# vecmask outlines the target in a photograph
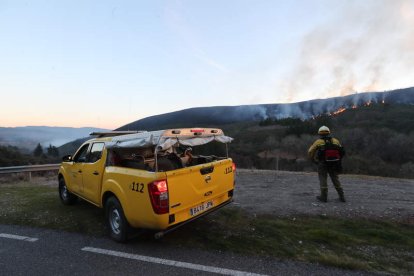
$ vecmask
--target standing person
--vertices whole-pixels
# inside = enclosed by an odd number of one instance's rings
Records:
[[[340,201],[345,202],[344,193],[339,180],[339,174],[342,171],[341,160],[345,153],[344,149],[338,139],[331,137],[330,129],[325,126],[321,126],[318,131],[320,138],[316,140],[308,150],[308,155],[310,159],[318,165],[318,172],[321,194],[316,198],[322,202],[327,202],[328,193],[327,176],[329,175],[336,190],[339,196]]]

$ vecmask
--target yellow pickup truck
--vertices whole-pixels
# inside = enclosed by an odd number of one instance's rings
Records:
[[[155,238],[161,237],[166,233],[184,224],[231,203],[235,184],[235,165],[228,156],[227,146],[233,139],[224,135],[223,130],[212,128],[187,128],[144,132],[126,132],[118,131],[103,133],[92,133],[96,138],[86,141],[73,156],[64,156],[58,175],[60,200],[67,205],[74,204],[79,197],[105,210],[105,216],[111,238],[120,242],[126,241],[130,227],[156,230]],[[211,148],[223,146],[223,157],[212,155],[200,155]]]

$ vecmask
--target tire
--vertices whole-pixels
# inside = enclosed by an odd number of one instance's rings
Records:
[[[76,196],[68,191],[65,181],[63,177],[60,177],[59,180],[59,196],[61,200],[61,202],[65,205],[73,205],[77,200],[77,196]]]
[[[105,216],[107,225],[109,230],[109,234],[112,239],[118,242],[125,242],[127,239],[127,235],[129,231],[129,225],[126,219],[121,205],[117,198],[113,196],[110,196],[105,203]]]

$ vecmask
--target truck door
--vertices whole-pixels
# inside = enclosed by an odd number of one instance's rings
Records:
[[[73,159],[73,165],[71,166],[71,170],[70,174],[71,178],[70,184],[68,184],[69,190],[79,194],[82,194],[83,190],[82,177],[83,179],[83,167],[86,161],[87,154],[88,152],[89,144],[85,144],[78,150]]]
[[[83,184],[83,194],[85,198],[93,202],[98,204],[100,200],[102,180],[103,173],[105,165],[106,158],[106,154],[103,155],[104,151],[104,142],[97,142],[92,144],[90,151],[87,158],[87,162],[84,163],[82,172],[83,176],[82,180]]]

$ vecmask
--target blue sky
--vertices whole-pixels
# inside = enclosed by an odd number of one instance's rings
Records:
[[[414,85],[414,1],[382,0],[350,1],[346,0],[258,1],[38,1],[0,1],[0,126],[15,126],[36,125],[115,128],[144,117],[191,107],[289,102],[345,95],[357,92],[390,90]]]

